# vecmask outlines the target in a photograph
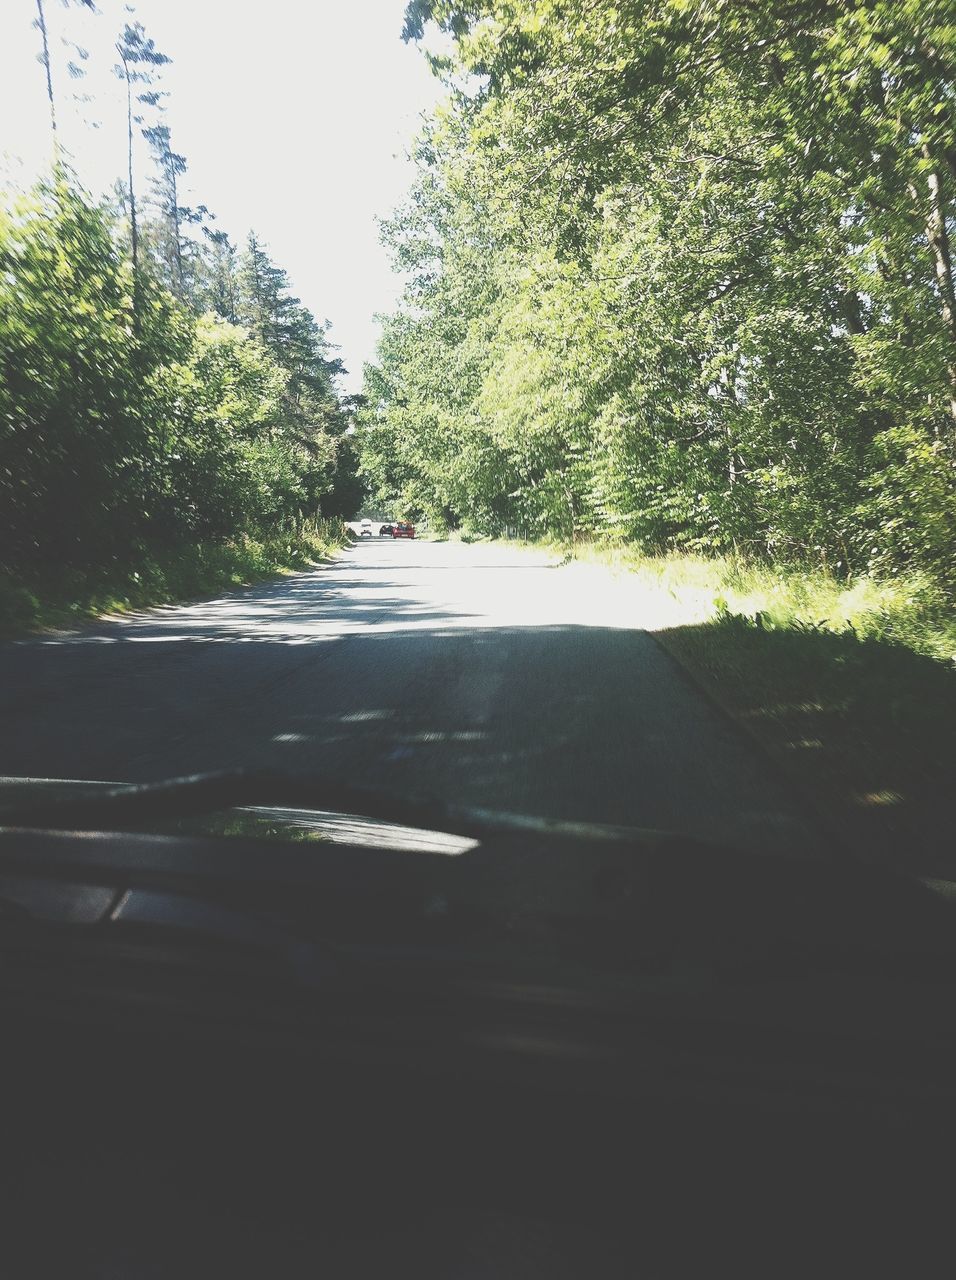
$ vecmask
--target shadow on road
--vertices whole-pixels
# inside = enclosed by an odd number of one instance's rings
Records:
[[[341,580],[318,598],[308,580],[190,608],[166,610],[45,642],[8,646],[1,700],[0,774],[138,781],[220,768],[267,767],[373,781],[470,803],[562,818],[617,823],[692,833],[767,851],[814,852],[817,838],[757,752],[683,680],[674,665],[645,632],[594,625],[500,625],[451,605],[444,610],[396,594],[388,579],[376,582],[377,598],[362,601],[367,579]]]
[[[472,565],[453,579],[444,548],[396,565],[363,550],[324,569],[191,606],[172,607],[4,648],[0,689],[0,774],[140,781],[209,769],[270,767],[368,780],[466,802],[556,817],[681,831],[769,852],[817,852],[827,844],[808,799],[842,789],[839,836],[856,849],[889,855],[924,873],[956,874],[949,851],[956,714],[956,680],[938,664],[890,646],[819,633],[767,632],[730,623],[662,632],[667,647],[726,697],[736,718],[770,747],[770,755],[703,696],[630,612],[617,612],[582,579],[570,585],[543,565]]]

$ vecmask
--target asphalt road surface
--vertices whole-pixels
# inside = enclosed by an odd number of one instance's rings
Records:
[[[768,851],[816,852],[819,840],[773,772],[747,740],[698,693],[645,629],[656,624],[626,583],[596,569],[558,567],[542,554],[498,547],[372,539],[350,547],[330,566],[198,604],[161,609],[63,634],[9,644],[0,649],[0,775],[138,781],[239,766],[284,768],[425,791],[451,800],[543,815],[686,832]]]

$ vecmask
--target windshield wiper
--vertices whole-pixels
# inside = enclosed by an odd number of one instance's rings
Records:
[[[241,807],[281,807],[350,813],[372,819],[477,839],[510,834],[576,841],[702,848],[703,844],[690,838],[648,829],[567,821],[460,805],[425,796],[341,782],[333,779],[289,773],[239,770],[192,775],[148,784],[125,784],[43,803],[23,803],[0,809],[0,826],[59,830],[119,830],[126,826],[141,827],[144,823],[164,822]]]

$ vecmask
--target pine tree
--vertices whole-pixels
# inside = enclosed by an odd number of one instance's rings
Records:
[[[36,0],[37,16],[34,25],[40,33],[42,46],[38,59],[44,68],[53,144],[54,164],[58,167],[60,163],[60,153],[51,58],[49,33],[44,0]],[[80,6],[94,10],[94,0],[76,0]],[[71,74],[74,64],[70,63]],[[70,0],[64,0],[68,6]]]
[[[277,315],[280,304],[280,291],[287,283],[284,272],[275,266],[255,232],[250,232],[240,263],[239,274],[240,293],[239,318],[268,350],[275,352],[277,348]]]
[[[136,188],[134,176],[134,125],[141,125],[144,117],[136,112],[140,106],[157,106],[161,96],[148,88],[143,92],[134,92],[134,85],[152,86],[155,76],[154,69],[168,63],[172,60],[157,50],[152,38],[148,37],[141,23],[126,24],[116,47],[120,62],[114,69],[116,75],[125,82],[126,93],[128,198],[129,204],[133,282],[133,312],[134,328],[139,328],[141,292],[139,242]]]
[[[227,233],[202,225],[202,231],[205,242],[197,256],[195,298],[197,307],[213,311],[225,320],[236,323],[239,318],[238,254]]]
[[[308,496],[307,507],[313,511],[321,508],[325,514],[337,513],[336,500],[348,506],[356,486],[357,463],[353,452],[347,449],[344,434],[349,419],[335,387],[335,376],[343,371],[341,363],[333,354],[327,339],[327,325],[319,325],[310,311],[292,293],[286,272],[274,262],[255,232],[250,233],[238,270],[238,317],[287,375],[284,399],[288,438],[310,457],[309,472],[304,482]]]
[[[180,207],[179,198],[178,179],[185,173],[187,166],[185,158],[172,150],[170,127],[162,123],[142,131],[149,145],[158,172],[153,182],[154,201],[160,217],[157,249],[169,287],[178,298],[185,299],[186,285],[183,260],[182,224],[185,211]]]
[[[56,113],[52,79],[52,72],[48,31],[43,0],[36,0],[38,16],[35,25],[41,34],[42,44],[42,51],[39,58],[45,70],[46,86],[55,159],[58,158],[58,142]]]

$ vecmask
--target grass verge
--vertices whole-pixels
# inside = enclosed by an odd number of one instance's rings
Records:
[[[121,614],[139,609],[205,597],[281,574],[302,571],[314,566],[346,540],[338,521],[312,522],[295,531],[257,540],[245,535],[220,543],[185,544],[162,552],[143,549],[130,567],[117,565],[97,570],[50,569],[20,580],[0,573],[0,637],[9,638],[31,632],[69,627],[104,614]]]
[[[803,796],[852,852],[925,875],[956,878],[956,618],[950,601],[931,583],[922,579],[841,581],[822,572],[799,572],[689,556],[643,557],[632,551],[585,546],[575,556],[619,570],[629,586],[644,593],[657,616],[656,637],[712,698],[773,756]]]

